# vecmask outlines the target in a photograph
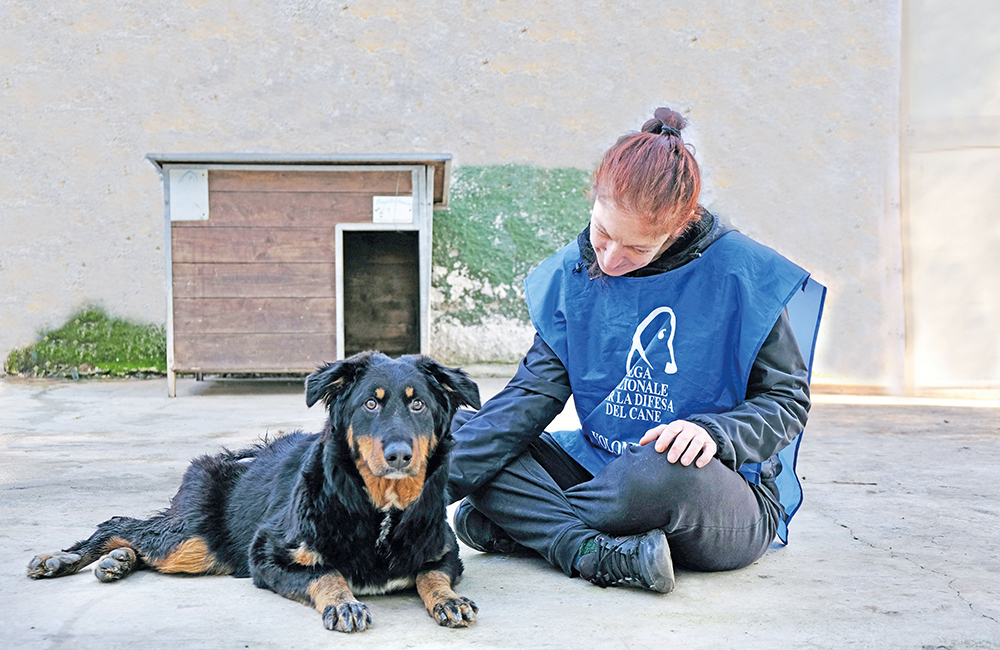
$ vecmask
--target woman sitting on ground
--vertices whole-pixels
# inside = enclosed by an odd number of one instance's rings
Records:
[[[511,382],[476,414],[457,418],[449,489],[453,501],[465,497],[455,513],[455,531],[464,543],[483,552],[509,552],[521,547],[532,549],[570,576],[578,575],[600,586],[630,584],[665,593],[674,588],[674,565],[701,571],[733,570],[751,564],[767,550],[785,513],[774,479],[783,470],[776,454],[802,432],[810,406],[807,370],[783,308],[809,275],[775,252],[747,238],[698,205],[700,169],[680,136],[686,120],[670,109],[660,107],[639,132],[623,136],[605,154],[592,179],[593,209],[589,226],[573,241],[544,262],[524,282],[529,311],[537,335]],[[572,394],[582,425],[581,431],[543,432]]]

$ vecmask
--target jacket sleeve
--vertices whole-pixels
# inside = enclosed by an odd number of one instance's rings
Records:
[[[448,489],[451,502],[457,501],[487,482],[508,463],[526,450],[528,446],[562,410],[571,393],[568,374],[564,366],[548,345],[536,333],[533,345],[521,362],[513,378],[473,416],[452,433],[456,443],[452,451]]]
[[[792,330],[787,314],[784,310],[763,344],[751,369],[745,400],[731,411],[717,414],[697,414],[686,419],[704,427],[718,444],[716,457],[732,469],[737,469],[744,463],[763,462],[788,444],[804,430],[811,404],[808,381],[808,372]]]

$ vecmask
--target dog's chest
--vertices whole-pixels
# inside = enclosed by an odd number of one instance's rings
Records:
[[[410,586],[412,582],[394,585],[398,579],[410,580],[421,566],[430,560],[436,559],[435,548],[444,548],[443,538],[433,526],[414,526],[413,522],[404,520],[400,511],[393,509],[385,512],[373,511],[364,517],[344,522],[335,529],[320,531],[320,538],[316,544],[326,564],[338,570],[354,585],[379,585],[394,583],[381,591],[388,591]]]
[[[379,534],[375,543],[377,549],[382,549],[387,547],[388,540],[394,525],[394,520],[392,511],[387,511],[384,515],[379,527]]]
[[[368,532],[365,536],[365,546],[372,549],[375,555],[392,564],[398,564],[403,561],[423,562],[427,543],[431,541],[434,531],[420,527],[414,527],[412,522],[404,521],[400,510],[391,509],[374,515],[367,521]]]

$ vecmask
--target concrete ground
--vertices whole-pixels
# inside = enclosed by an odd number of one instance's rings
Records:
[[[179,399],[166,399],[166,380],[69,382],[2,380],[0,390],[0,648],[437,648],[441,647],[524,648],[1000,648],[1000,405],[902,401],[890,403],[848,398],[817,398],[799,462],[807,500],[791,526],[791,546],[773,549],[747,569],[722,574],[679,573],[675,592],[665,596],[624,588],[602,589],[565,576],[535,558],[484,555],[462,548],[467,572],[458,590],[480,605],[479,621],[470,629],[439,629],[425,613],[415,592],[368,598],[375,627],[350,637],[326,631],[313,610],[231,577],[188,578],[140,572],[117,584],[99,584],[89,570],[58,580],[33,581],[24,576],[25,565],[36,552],[58,550],[90,534],[97,523],[115,515],[146,516],[167,505],[190,458],[296,428],[319,429],[324,413],[306,409],[300,384],[179,380]],[[484,397],[498,389],[503,381],[483,379]]]

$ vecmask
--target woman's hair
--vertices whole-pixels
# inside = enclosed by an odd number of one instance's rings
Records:
[[[590,197],[627,214],[643,217],[652,225],[669,230],[696,220],[701,181],[699,168],[693,154],[682,140],[681,133],[687,122],[680,114],[666,107],[659,107],[654,113],[654,117],[643,125],[641,132],[624,135],[607,151],[593,175]]]

